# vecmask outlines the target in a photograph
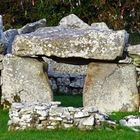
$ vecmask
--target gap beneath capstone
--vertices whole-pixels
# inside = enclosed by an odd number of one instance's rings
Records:
[[[64,59],[56,57],[53,59],[45,57],[43,57],[43,60],[47,63],[44,63],[44,68],[48,67],[48,72],[47,72],[49,79],[50,84],[53,91],[54,99],[55,100],[60,101],[63,103],[60,105],[65,106],[70,106],[79,107],[83,106],[82,95],[83,97],[83,90],[84,82],[86,74],[88,60],[77,58],[70,58]]]

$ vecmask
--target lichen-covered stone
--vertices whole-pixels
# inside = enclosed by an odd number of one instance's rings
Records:
[[[92,27],[96,29],[103,30],[112,30],[110,29],[109,29],[105,22],[95,22],[97,23],[92,23],[91,26]]]
[[[117,124],[113,121],[109,120],[109,119],[106,114],[102,114],[98,111],[99,112],[93,112],[89,111],[94,107],[88,107],[91,109],[86,109],[87,111],[86,110],[85,112],[85,108],[62,107],[54,107],[54,104],[58,104],[58,102],[49,103],[49,104],[46,103],[32,102],[32,104],[26,103],[13,103],[9,112],[9,116],[10,120],[8,122],[9,130],[21,130],[30,128],[39,129],[52,129],[67,128],[71,128],[78,127],[79,129],[86,130],[91,130],[95,128],[95,126],[96,126],[100,127],[104,125],[104,123],[107,123],[115,125]],[[48,114],[46,115],[44,117],[44,114]]]
[[[2,72],[2,78],[3,82],[2,89],[2,99],[1,103],[4,104],[6,104],[14,102],[47,102],[47,103],[51,101],[52,99],[52,92],[49,85],[48,80],[47,74],[44,73],[43,68],[43,64],[37,60],[35,59],[27,58],[23,58],[15,57],[9,58],[5,57],[3,60],[3,66],[4,68]]]
[[[31,57],[41,55],[50,56],[54,56],[64,58],[75,57],[88,58],[102,60],[113,60],[119,57],[121,57],[125,46],[126,31],[122,30],[123,31],[105,31],[95,30],[91,28],[87,29],[74,29],[62,27],[58,26],[59,27],[49,27],[41,28],[29,34],[17,36],[13,44],[13,54],[20,56],[29,56]]]
[[[140,44],[137,45],[129,46],[128,47],[128,54],[132,59],[132,63],[137,66],[139,67],[140,65]]]
[[[140,44],[136,45],[128,46],[128,53],[130,54],[139,55],[140,57]]]
[[[130,64],[119,64],[97,63],[90,63],[88,67],[87,75],[85,81],[83,95],[83,102],[84,106],[95,106],[99,110],[102,112],[125,111],[133,111],[138,110],[139,104],[139,96],[136,84],[136,69],[134,65]]]
[[[59,23],[60,26],[68,27],[75,28],[83,28],[83,29],[91,27],[87,24],[88,23],[83,22],[80,18],[73,14],[71,14],[61,19]]]

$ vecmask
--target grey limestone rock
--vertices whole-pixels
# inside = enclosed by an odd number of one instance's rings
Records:
[[[11,54],[12,52],[12,44],[14,39],[17,34],[18,36],[18,30],[16,29],[10,29],[4,32],[5,46],[5,54]]]
[[[127,116],[122,119],[119,121],[121,125],[125,126],[132,127],[140,126],[140,117],[139,116],[135,116],[131,115],[129,116]]]
[[[41,28],[29,34],[21,35],[17,36],[13,44],[13,54],[20,56],[29,56],[31,57],[39,55],[52,56],[60,57],[63,58],[78,57],[83,58],[87,58],[101,60],[113,60],[119,57],[121,57],[125,46],[126,31],[125,30],[119,31],[103,31],[91,29],[74,29],[63,27],[58,26],[56,27],[49,27]]]
[[[96,29],[103,30],[112,30],[110,29],[109,29],[105,22],[95,22],[97,23],[92,23],[91,26],[92,27]]]
[[[136,84],[137,84],[136,79],[136,69],[134,65],[130,64],[118,64],[98,63],[90,63],[88,67],[87,75],[85,81],[83,93],[83,102],[84,106],[93,106],[95,107],[102,112],[124,111],[134,111],[138,110],[139,104],[139,97],[138,90]]]
[[[83,22],[80,18],[73,14],[71,14],[61,19],[59,23],[60,26],[68,27],[75,28],[82,28],[83,29],[91,27],[87,24],[88,23]]]
[[[3,29],[3,25],[2,16],[0,14],[0,54],[4,52],[4,40]]]
[[[132,63],[137,66],[139,67],[140,65],[140,44],[137,45],[129,46],[128,47],[128,53],[129,57],[133,58],[132,59]]]
[[[26,25],[19,29],[18,30],[19,35],[20,34],[24,34],[33,32],[37,29],[41,27],[46,27],[46,19],[41,19],[41,20],[31,23],[26,24]]]
[[[9,58],[5,57],[3,61],[3,66],[4,68],[2,72],[2,79],[3,83],[2,90],[2,104],[10,104],[14,102],[44,102],[49,103],[52,99],[52,93],[48,80],[47,74],[44,73],[43,69],[43,65],[42,63],[35,59],[29,58],[25,58],[15,57]]]
[[[128,46],[128,53],[131,54],[139,55],[140,57],[140,44],[136,45]]]
[[[70,64],[59,62],[57,62],[53,60],[46,57],[43,57],[43,60],[48,63],[48,75],[54,77],[55,77],[56,74],[56,77],[61,77],[68,78],[73,76],[69,76],[69,74],[75,74],[75,77],[77,77],[77,74],[85,75],[86,74],[87,66],[88,65],[78,65]],[[76,59],[75,60],[76,62]]]

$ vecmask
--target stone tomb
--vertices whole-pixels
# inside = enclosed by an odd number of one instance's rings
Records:
[[[15,98],[19,102],[25,101],[28,102],[50,102],[52,99],[52,94],[47,77],[45,76],[42,63],[40,60],[44,57],[48,58],[53,57],[62,58],[67,60],[67,58],[71,59],[77,62],[78,58],[86,60],[88,59],[88,67],[87,74],[84,86],[83,97],[83,102],[85,107],[91,105],[104,112],[121,111],[133,111],[138,110],[139,104],[139,97],[137,88],[136,83],[136,70],[134,65],[126,64],[118,64],[118,60],[120,60],[123,55],[128,40],[128,36],[127,32],[123,30],[119,31],[107,30],[102,30],[89,26],[85,28],[76,28],[77,26],[72,27],[63,26],[63,21],[60,26],[52,27],[46,27],[40,28],[33,32],[26,34],[17,35],[13,43],[12,50],[14,57],[12,58],[5,58],[3,61],[4,68],[2,74],[3,79],[2,94],[2,104],[6,101],[10,103],[15,102]],[[82,73],[83,69],[79,67],[79,72]],[[67,61],[65,63],[69,63]]]

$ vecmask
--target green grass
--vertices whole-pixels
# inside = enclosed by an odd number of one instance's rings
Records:
[[[83,103],[82,96],[78,95],[57,95],[55,96],[54,97],[54,101],[60,101],[61,102],[61,106],[65,106],[65,107],[69,106],[78,107],[82,107],[83,105]]]
[[[125,116],[132,115],[140,116],[140,112],[114,112],[109,115],[110,119],[119,121],[121,119],[125,117]]]

